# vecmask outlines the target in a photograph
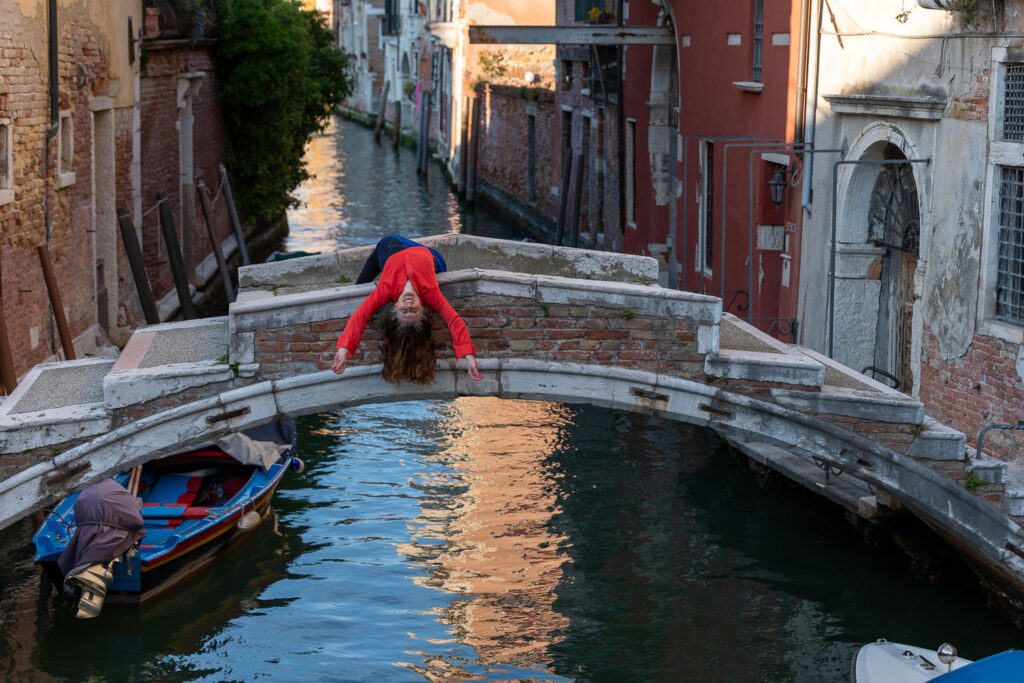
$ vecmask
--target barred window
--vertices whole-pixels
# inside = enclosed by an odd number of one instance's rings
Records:
[[[1004,83],[1002,134],[1002,139],[1008,141],[1024,141],[1024,64],[1006,64],[1003,71]]]
[[[1016,167],[1002,167],[1001,172],[998,243],[998,265],[996,285],[996,318],[1024,325],[1024,168]]]

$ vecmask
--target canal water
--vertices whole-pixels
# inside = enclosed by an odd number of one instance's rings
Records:
[[[743,458],[731,454],[712,432],[656,418],[558,403],[462,398],[364,406],[300,419],[300,448],[307,470],[286,477],[275,498],[276,520],[190,585],[142,610],[107,610],[95,621],[78,621],[65,611],[32,564],[27,521],[0,534],[0,680],[39,681],[847,681],[852,656],[861,644],[881,637],[931,647],[950,640],[970,659],[1024,644],[1024,636],[962,580],[923,581],[902,553],[876,537],[871,544],[836,509],[798,488],[762,486]],[[425,185],[415,178],[413,154],[374,145],[371,131],[340,120],[310,146],[318,178],[303,189],[306,206],[293,212],[290,248],[312,251],[369,243],[398,227],[407,235],[464,231],[515,236],[492,219],[464,212],[435,175]],[[386,224],[374,217],[373,197],[384,203],[402,196]],[[433,224],[422,221],[424,207],[433,214]]]

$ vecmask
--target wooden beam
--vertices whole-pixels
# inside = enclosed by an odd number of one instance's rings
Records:
[[[543,44],[566,45],[673,45],[675,41],[674,30],[668,26],[599,26],[595,25],[579,26],[491,26],[471,25],[469,29],[469,44]]]

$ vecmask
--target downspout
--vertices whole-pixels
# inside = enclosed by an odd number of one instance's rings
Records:
[[[49,193],[48,189],[50,149],[49,142],[59,130],[58,55],[57,32],[57,0],[47,0],[47,13],[48,25],[47,29],[48,49],[50,120],[50,125],[44,136],[44,218],[46,243],[48,247],[52,232]]]
[[[820,50],[822,15],[824,0],[818,0],[816,23],[816,29],[814,33],[814,46],[815,56],[813,61],[814,69],[814,85],[805,105],[805,112],[810,114],[805,121],[804,126],[805,132],[804,141],[813,146],[815,139],[817,103],[820,68]],[[803,184],[802,199],[803,209],[810,212],[812,208],[812,199],[811,192],[814,174],[814,158],[813,155],[805,166],[805,177],[808,181]]]
[[[796,120],[793,141],[803,141],[806,117],[807,87],[807,59],[809,48],[809,38],[808,33],[810,20],[809,13],[809,0],[801,0],[800,21],[800,40],[798,52],[798,74],[799,82],[796,109]]]
[[[625,187],[624,182],[626,177],[625,154],[625,133],[624,90],[623,86],[625,67],[625,49],[624,45],[618,45],[617,50],[618,71],[617,98],[618,127],[617,134],[618,178],[618,213],[619,235],[622,241],[618,248],[624,248],[626,225],[626,219],[625,212],[626,208]],[[623,16],[624,0],[618,0],[616,14],[617,26],[624,26]],[[615,251],[606,239],[602,245],[604,249]]]
[[[47,0],[47,25],[50,119],[50,125],[47,129],[44,136],[43,157],[43,195],[45,239],[45,247],[48,253],[52,232],[52,222],[49,189],[50,163],[50,140],[58,133],[60,124],[59,115],[57,20],[57,0]],[[55,346],[55,338],[54,319],[52,314],[49,318],[49,334],[51,351]]]

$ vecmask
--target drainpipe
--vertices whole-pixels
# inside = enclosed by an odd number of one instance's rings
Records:
[[[807,60],[809,48],[809,37],[808,33],[810,21],[809,12],[809,0],[801,0],[800,19],[800,41],[798,51],[798,76],[799,80],[796,110],[796,120],[793,140],[803,141],[806,117],[807,87]]]
[[[623,86],[625,66],[625,47],[620,44],[617,48],[618,73],[617,94],[617,106],[618,122],[617,149],[619,178],[618,187],[618,214],[619,234],[623,241],[619,248],[624,248],[624,241],[626,230],[626,202],[624,181],[626,177],[625,154],[625,125],[624,90]],[[618,0],[616,16],[617,26],[624,27],[623,18],[624,0]],[[606,239],[602,247],[607,250],[612,250]]]
[[[824,0],[818,0],[817,6],[816,27],[814,34],[814,84],[811,92],[805,101],[804,111],[805,115],[804,130],[804,141],[813,146],[815,142],[817,102],[820,70],[820,50],[822,19]],[[812,156],[805,167],[805,176],[808,180],[804,185],[801,199],[804,210],[810,212],[812,208],[812,199],[811,192],[813,184],[814,170],[814,160]]]
[[[44,139],[44,219],[46,243],[48,247],[52,231],[48,185],[49,169],[49,142],[57,133],[59,129],[58,57],[57,30],[57,0],[47,0],[47,11],[48,25],[47,29],[48,49],[50,120],[50,125],[45,134]]]
[[[50,116],[50,125],[45,132],[43,150],[43,198],[45,237],[45,248],[48,253],[52,230],[52,222],[49,189],[50,161],[50,141],[59,131],[58,53],[57,16],[57,0],[47,0],[47,23],[49,90]],[[49,321],[49,333],[51,350],[55,345],[53,316]]]

